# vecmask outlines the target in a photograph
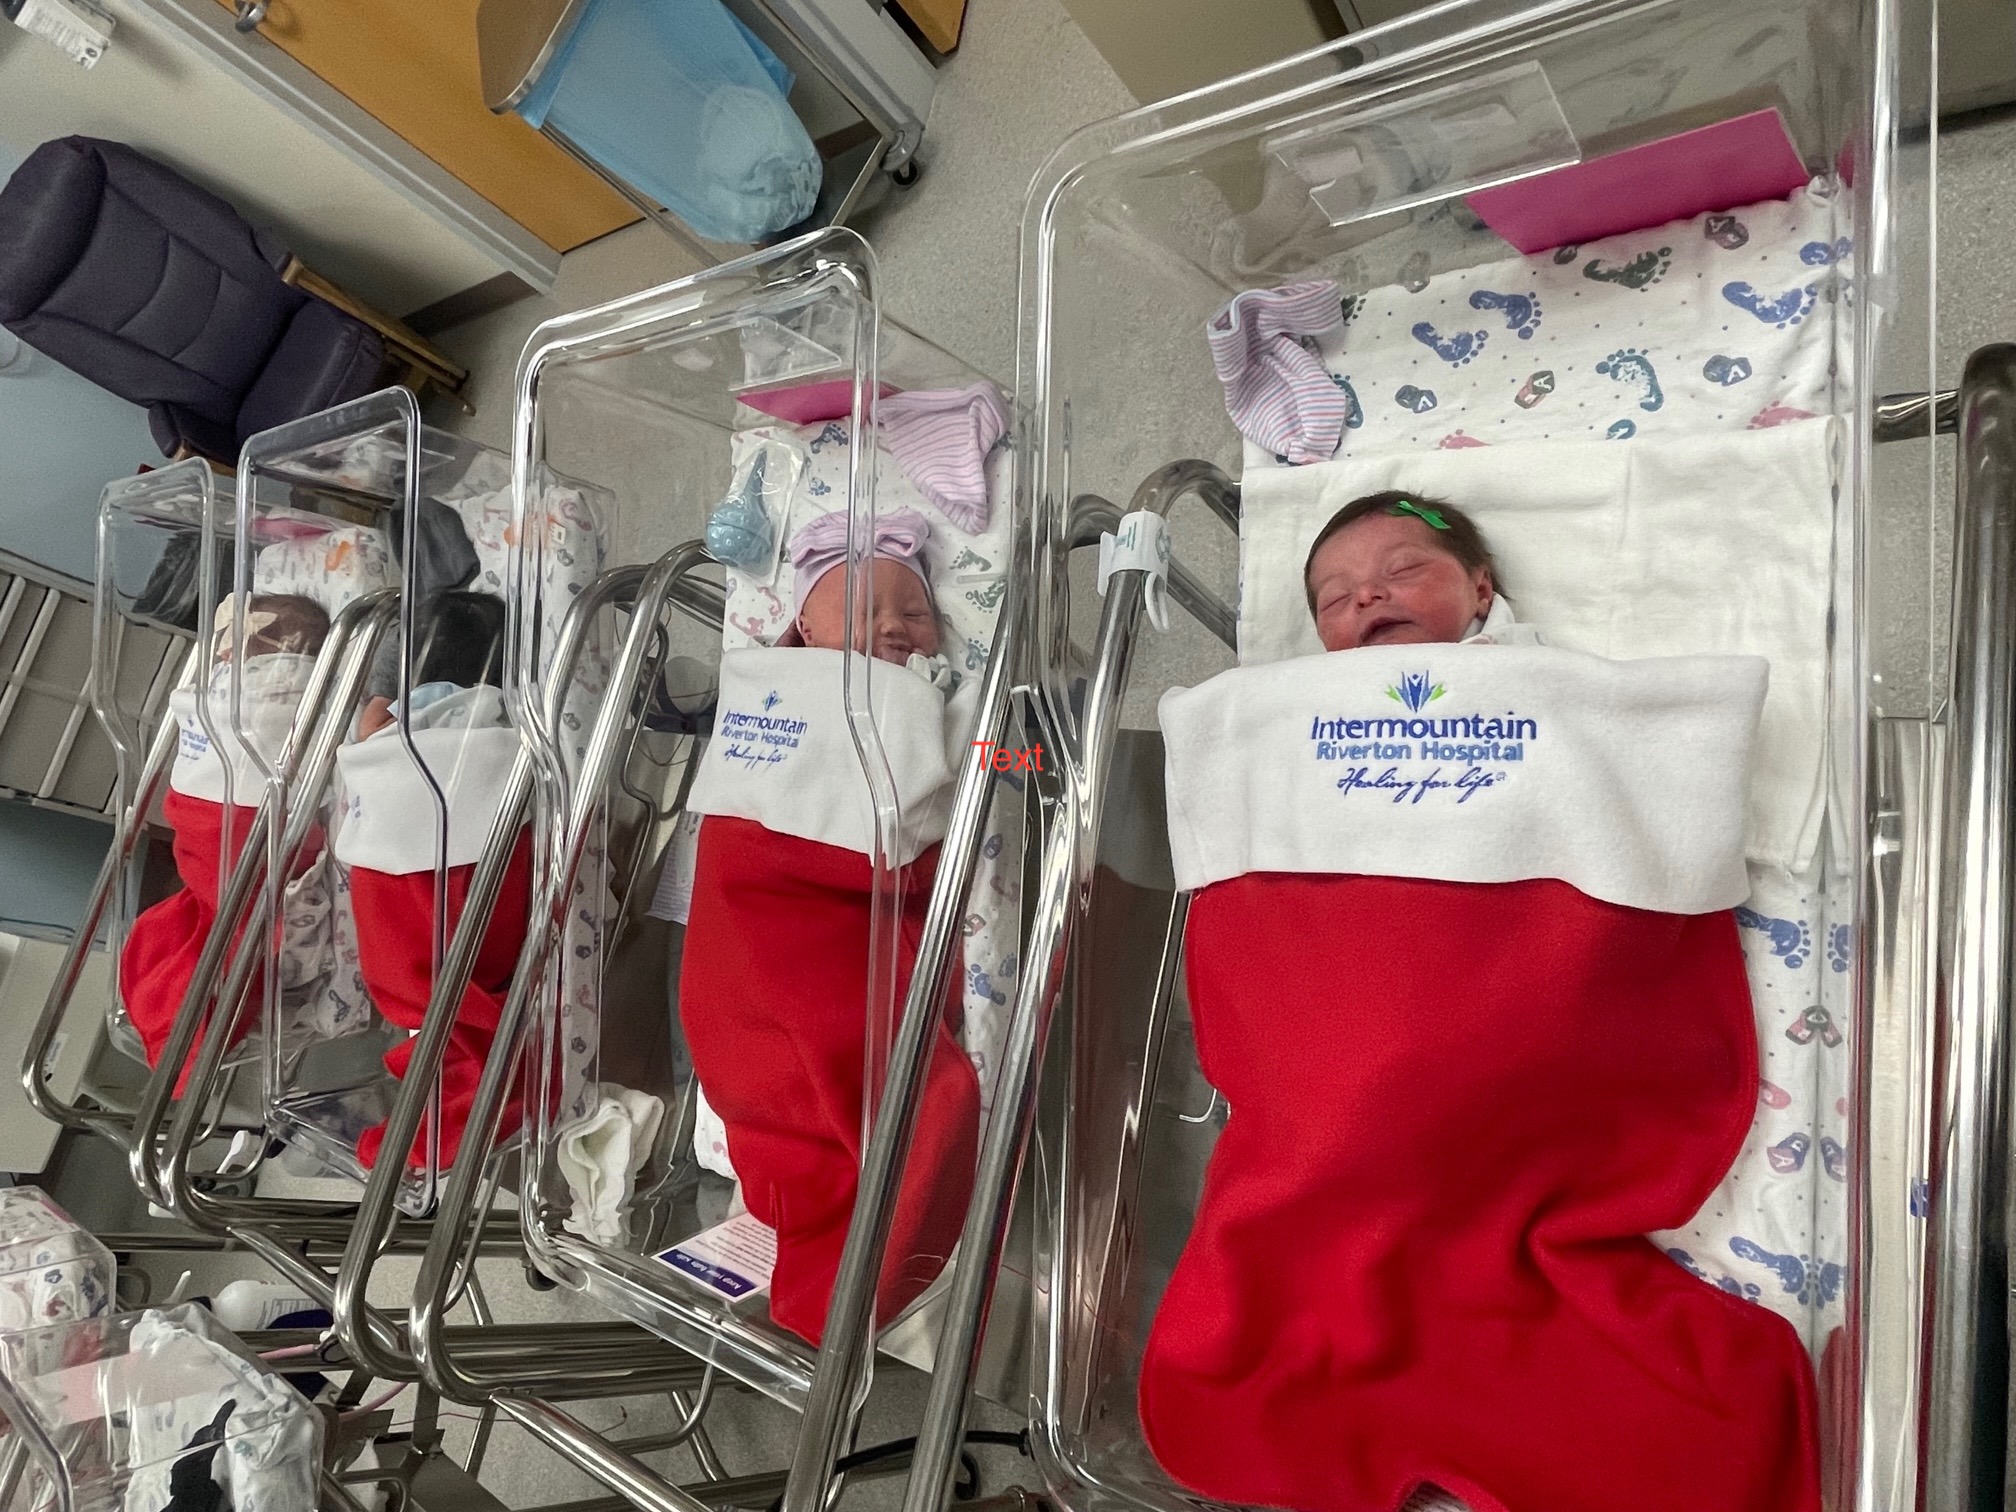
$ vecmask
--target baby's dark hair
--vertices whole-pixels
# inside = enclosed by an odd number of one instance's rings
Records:
[[[465,688],[486,684],[501,687],[505,628],[505,606],[501,598],[491,593],[460,589],[439,591],[420,607],[416,629],[416,683],[449,682]]]
[[[1418,493],[1399,490],[1385,490],[1354,499],[1339,509],[1319,531],[1309,549],[1304,568],[1305,595],[1312,615],[1317,611],[1311,575],[1316,553],[1329,539],[1356,522],[1371,515],[1412,515],[1418,518],[1431,515],[1441,522],[1441,529],[1425,518],[1438,544],[1469,570],[1485,569],[1495,592],[1503,592],[1503,581],[1497,565],[1479,527],[1459,506]]]
[[[330,617],[321,604],[306,596],[293,594],[258,594],[247,599],[245,650],[247,656],[280,653],[312,654],[321,647],[330,629]]]

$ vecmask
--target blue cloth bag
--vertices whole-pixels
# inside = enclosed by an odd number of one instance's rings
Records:
[[[550,124],[613,175],[664,205],[703,238],[734,243],[759,242],[805,219],[815,207],[823,173],[818,152],[786,99],[794,77],[769,48],[716,0],[591,0],[581,20],[517,111],[534,128]]]

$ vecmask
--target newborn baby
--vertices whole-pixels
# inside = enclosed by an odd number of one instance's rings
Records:
[[[1325,653],[1236,669],[1160,700],[1172,880],[1189,898],[1182,949],[1198,1069],[1237,1112],[1216,1139],[1186,1244],[1162,1295],[1138,1373],[1140,1422],[1153,1455],[1184,1488],[1219,1503],[1321,1512],[1391,1512],[1427,1483],[1489,1512],[1821,1512],[1819,1434],[1813,1366],[1791,1322],[1689,1274],[1647,1237],[1688,1222],[1727,1176],[1760,1105],[1757,1028],[1734,910],[1749,890],[1743,845],[1750,753],[1769,669],[1760,657],[1671,657],[1622,662],[1526,644],[1532,632],[1512,624],[1489,547],[1461,509],[1417,494],[1385,491],[1352,501],[1320,531],[1305,563],[1305,595]]]
[[[1459,507],[1420,495],[1388,490],[1354,499],[1337,512],[1316,536],[1305,565],[1305,591],[1324,649],[1337,652],[1366,646],[1458,642],[1479,635],[1488,627],[1495,632],[1510,620],[1498,589],[1499,573],[1488,546],[1475,523]]]
[[[870,604],[856,604],[852,648],[869,650],[874,657],[906,667],[943,689],[951,680],[949,665],[939,655],[941,635],[936,608],[925,574],[923,553],[931,532],[928,520],[915,510],[897,510],[875,519],[872,548]],[[788,550],[795,569],[795,617],[780,643],[840,651],[849,645],[846,621],[847,573],[835,570],[846,565],[847,515],[837,510],[814,519],[794,536]]]
[[[506,610],[502,599],[491,593],[468,590],[447,590],[436,593],[421,607],[416,625],[415,669],[411,703],[416,719],[422,709],[454,693],[483,686],[500,687]],[[397,693],[369,695],[357,719],[357,739],[366,739],[395,723]],[[396,645],[393,672],[396,680]]]
[[[216,611],[207,714],[219,740],[214,744],[199,714],[197,689],[179,688],[169,702],[182,731],[161,814],[173,834],[172,851],[180,887],[135,918],[120,954],[120,996],[151,1064],[158,1064],[216,915],[221,881],[250,830],[250,810],[262,797],[262,779],[239,747],[241,735],[271,763],[285,742],[331,620],[321,605],[300,595],[262,594],[247,599],[235,717],[242,727],[236,736],[225,727],[233,721],[234,599],[227,598]],[[300,911],[290,908],[282,949],[310,942],[320,927],[312,911],[302,931],[292,931]],[[241,1020],[241,1032],[250,1028],[256,1012]],[[296,984],[283,969],[283,986]]]
[[[245,632],[245,649],[248,668],[259,657],[278,654],[312,655],[324,642],[331,624],[328,613],[318,602],[298,594],[259,594],[248,599]],[[214,656],[217,661],[230,661],[232,654],[231,626],[234,618],[234,599],[226,599],[217,610]]]
[[[434,985],[435,868],[446,866],[447,930],[456,927],[477,862],[490,833],[519,742],[506,714],[501,686],[506,617],[504,602],[494,594],[458,589],[436,592],[417,608],[410,694],[411,742],[429,775],[421,775],[399,734],[397,700],[378,692],[357,713],[357,737],[337,753],[341,787],[333,850],[346,868],[357,927],[358,970],[382,1018],[401,1029],[416,1032],[423,1023]],[[530,902],[530,837],[520,831],[450,1034],[441,1069],[438,1163],[452,1166],[524,937]],[[404,1079],[415,1042],[401,1037],[383,1058],[390,1075]],[[376,1162],[386,1128],[381,1124],[363,1131],[357,1154],[366,1167]],[[435,786],[447,808],[446,855],[440,853]],[[430,1138],[424,1130],[411,1163],[422,1166]]]
[[[963,743],[946,750],[971,713],[944,696],[953,683],[923,562],[931,526],[920,513],[903,509],[852,536],[854,551],[868,553],[872,605],[846,612],[849,518],[839,511],[814,519],[791,539],[797,613],[778,645],[727,652],[715,732],[688,803],[701,822],[679,987],[679,1013],[691,1062],[709,1104],[725,1126],[728,1152],[749,1212],[777,1232],[777,1254],[769,1292],[770,1321],[815,1344],[820,1338],[859,1183],[871,1016],[899,1003],[916,959],[936,867],[944,801]],[[935,1030],[926,1082],[877,1289],[877,1322],[889,1323],[936,1279],[959,1236],[977,1153],[979,1084],[954,1035],[958,998],[953,991]],[[876,821],[841,697],[845,650],[897,665],[874,675],[873,707],[898,801],[896,834],[884,834],[898,877],[893,998],[870,999],[872,937],[880,876],[871,852]]]

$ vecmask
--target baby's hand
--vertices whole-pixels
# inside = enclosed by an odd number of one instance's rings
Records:
[[[373,696],[367,700],[359,714],[357,724],[359,740],[366,739],[395,722],[391,711],[393,700],[384,696]]]

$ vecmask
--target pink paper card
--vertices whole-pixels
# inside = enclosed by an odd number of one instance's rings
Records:
[[[853,379],[848,377],[803,384],[789,384],[771,388],[743,392],[737,395],[740,402],[763,413],[791,424],[805,424],[845,417],[851,414],[853,402]],[[878,396],[885,397],[897,391],[892,384],[879,383]]]
[[[1765,109],[1470,195],[1467,202],[1481,219],[1520,252],[1529,254],[1785,196],[1807,183],[1810,176],[1776,109]]]

